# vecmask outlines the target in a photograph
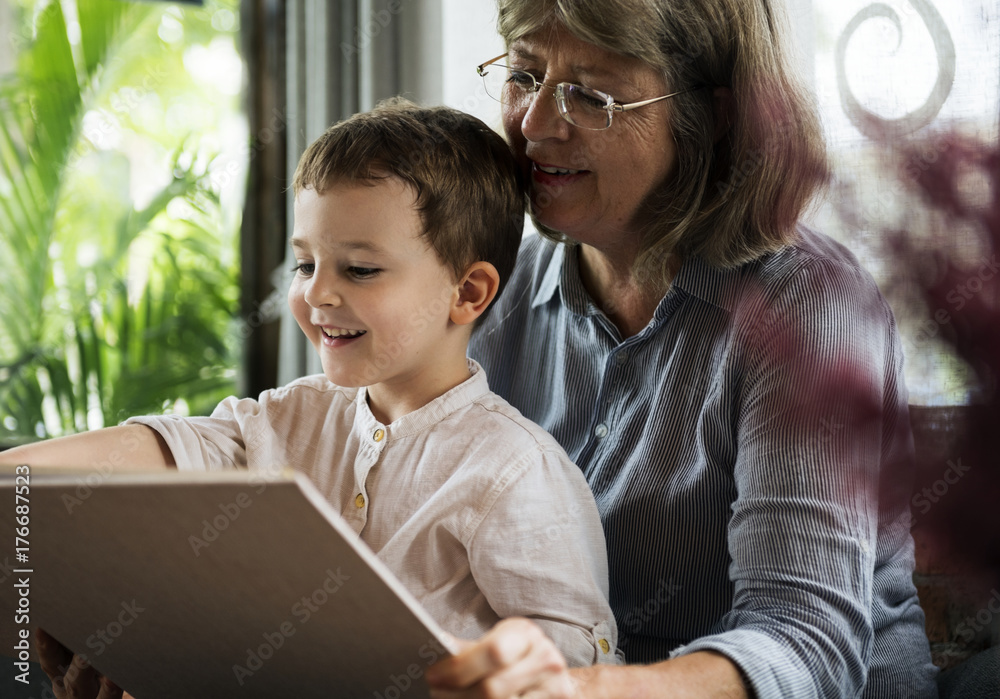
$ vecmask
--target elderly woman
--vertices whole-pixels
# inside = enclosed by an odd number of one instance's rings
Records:
[[[541,235],[527,237],[510,288],[474,339],[469,353],[486,367],[493,388],[557,438],[587,476],[603,518],[611,570],[611,602],[620,628],[619,650],[628,664],[569,671],[550,642],[527,620],[508,620],[427,675],[436,696],[727,697],[924,697],[936,694],[923,616],[912,581],[913,553],[908,506],[910,442],[901,350],[892,315],[869,275],[846,249],[797,222],[827,172],[818,119],[789,72],[775,0],[499,0],[499,26],[509,52],[479,67],[493,96],[501,100],[504,127],[531,183],[531,214]]]

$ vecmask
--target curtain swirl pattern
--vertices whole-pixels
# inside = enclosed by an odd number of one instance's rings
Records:
[[[892,304],[901,330],[907,365],[907,380],[913,404],[962,405],[973,399],[969,370],[956,360],[940,340],[949,308],[923,308],[913,290],[914,275],[934,274],[934,269],[908,269],[922,260],[896,260],[886,244],[889,234],[901,232],[927,249],[945,249],[949,255],[977,265],[982,253],[975,233],[926,208],[914,194],[912,185],[948,148],[946,134],[956,132],[984,143],[996,143],[1000,116],[1000,1],[988,0],[787,0],[801,75],[815,93],[828,142],[834,174],[827,198],[813,213],[812,224],[849,246],[874,275]],[[972,171],[960,184],[967,197],[986,202],[991,195],[986,173]],[[916,146],[918,154],[900,162],[900,148]]]

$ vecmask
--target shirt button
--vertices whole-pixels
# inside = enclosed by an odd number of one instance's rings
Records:
[[[363,495],[359,493],[356,497],[355,502],[357,508],[363,508],[365,504],[365,499]]]
[[[610,652],[610,646],[609,642],[605,639],[601,638],[598,643],[603,653],[606,654]]]
[[[373,437],[374,441],[379,442],[384,438],[385,433],[382,428],[378,428],[373,432]]]
[[[595,436],[599,439],[603,439],[608,435],[609,431],[608,427],[604,423],[597,425],[594,431]]]
[[[629,357],[628,352],[622,351],[617,354],[615,359],[616,363],[620,366],[625,364],[629,361]]]

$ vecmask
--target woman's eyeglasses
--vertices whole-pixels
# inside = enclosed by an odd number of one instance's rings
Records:
[[[606,93],[572,83],[562,82],[556,85],[549,85],[538,81],[530,73],[512,68],[496,61],[506,58],[506,53],[477,66],[476,71],[483,79],[487,93],[502,104],[516,110],[527,108],[543,86],[553,89],[559,113],[568,122],[578,127],[593,130],[602,130],[610,127],[615,112],[624,112],[676,96],[695,89],[691,88],[651,99],[625,104],[620,103]]]

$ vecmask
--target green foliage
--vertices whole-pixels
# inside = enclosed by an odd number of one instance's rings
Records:
[[[202,414],[234,390],[239,341],[234,318],[239,293],[235,250],[238,217],[211,175],[222,146],[179,132],[190,125],[183,119],[163,117],[216,96],[184,67],[191,46],[221,38],[232,46],[232,36],[213,27],[220,16],[234,18],[235,1],[209,3],[207,9],[183,11],[171,6],[103,0],[81,0],[76,3],[27,3],[18,30],[8,36],[19,53],[16,73],[0,78],[0,445],[115,424],[128,416],[185,407]],[[77,14],[66,19],[64,6]]]

